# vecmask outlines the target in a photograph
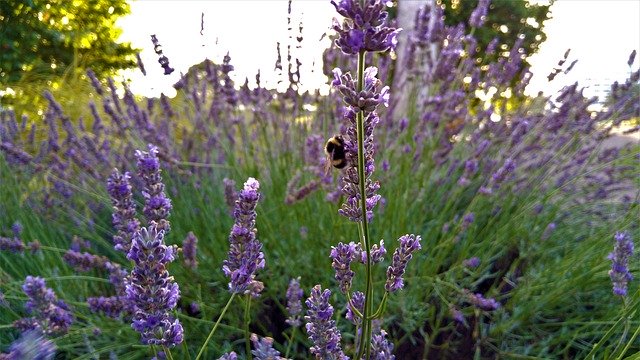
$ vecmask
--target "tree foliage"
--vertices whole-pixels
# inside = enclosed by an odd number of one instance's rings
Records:
[[[524,36],[522,46],[526,52],[527,56],[534,54],[546,39],[546,35],[543,30],[543,22],[550,18],[549,9],[551,5],[533,4],[526,0],[492,0],[489,9],[484,26],[474,30],[474,36],[478,42],[479,50],[483,51],[494,38],[498,38],[498,52],[491,55],[481,53],[483,65],[495,60],[500,54],[500,50],[504,51],[509,49],[511,45],[515,43],[519,36]],[[440,0],[444,7],[445,21],[446,25],[454,25],[467,22],[471,14],[478,4],[478,0]]]
[[[135,51],[129,43],[117,43],[121,30],[115,26],[116,19],[130,12],[128,3],[124,0],[1,0],[0,5],[0,86],[7,86],[21,81],[48,80],[62,75],[70,68],[92,68],[101,79],[117,70],[135,66]]]

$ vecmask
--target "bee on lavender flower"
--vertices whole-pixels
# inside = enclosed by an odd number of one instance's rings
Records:
[[[328,173],[331,166],[332,166],[338,169],[343,169],[347,164],[347,162],[343,137],[340,135],[335,135],[328,140],[325,146],[325,151],[327,155],[327,159],[325,168],[325,172]]]

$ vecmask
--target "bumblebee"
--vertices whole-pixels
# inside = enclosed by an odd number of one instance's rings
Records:
[[[344,168],[347,164],[345,149],[344,144],[344,139],[339,135],[335,135],[328,140],[325,146],[325,151],[327,155],[326,169],[327,173],[331,166],[340,169]]]

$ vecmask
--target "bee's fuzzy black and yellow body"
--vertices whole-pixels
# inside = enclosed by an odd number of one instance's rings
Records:
[[[327,142],[325,146],[325,151],[328,157],[328,163],[334,167],[340,169],[344,168],[347,164],[346,155],[344,145],[344,140],[341,135],[337,135],[330,138]]]

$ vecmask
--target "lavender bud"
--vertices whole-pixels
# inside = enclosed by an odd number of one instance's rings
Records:
[[[252,334],[250,338],[253,344],[254,350],[250,351],[256,360],[285,360],[280,355],[279,351],[273,348],[273,338],[267,337],[259,338],[256,334]]]
[[[421,249],[420,241],[422,237],[408,234],[399,238],[399,242],[400,244],[393,254],[392,263],[387,270],[387,280],[384,288],[389,292],[394,292],[403,288],[404,284],[403,277],[406,267],[414,252]]]
[[[140,151],[136,151],[135,155],[137,159],[138,175],[143,181],[145,185],[142,193],[145,199],[145,205],[143,211],[148,221],[156,222],[158,229],[167,232],[170,230],[170,224],[167,218],[172,208],[171,202],[165,193],[165,187],[162,181],[160,163],[158,156],[158,148],[150,144],[148,146],[149,152]]]
[[[198,240],[193,232],[189,232],[187,236],[183,242],[183,247],[182,247],[185,265],[193,269],[197,269],[197,261],[196,256],[197,244]]]
[[[356,291],[352,294],[350,303],[347,304],[346,309],[346,313],[345,317],[355,325],[358,326],[361,324],[362,320],[353,309],[358,310],[362,315],[364,308],[364,304],[365,300],[364,293]]]
[[[475,28],[479,28],[483,26],[484,22],[486,21],[486,17],[491,0],[479,0],[477,7],[473,11],[469,19],[469,23],[471,27]]]
[[[335,320],[332,320],[334,309],[329,303],[329,299],[331,295],[331,291],[326,288],[323,292],[320,285],[316,285],[311,291],[310,297],[305,301],[308,309],[305,319],[306,323],[306,330],[310,339],[313,343],[310,352],[318,359],[347,360],[348,358],[343,352],[340,345],[341,335],[336,326]]]
[[[634,245],[630,235],[626,232],[617,232],[614,237],[615,241],[614,250],[608,255],[608,259],[612,261],[611,270],[608,272],[613,284],[613,294],[621,296],[627,296],[627,285],[633,278],[628,266],[629,259],[632,257],[634,250]]]
[[[476,257],[472,257],[463,261],[463,266],[467,267],[468,268],[475,268],[479,266],[480,264],[480,258]]]
[[[44,279],[37,277],[27,276],[27,277],[22,287],[23,291],[30,299],[24,304],[27,312],[33,314],[35,322],[44,334],[66,334],[73,321],[73,317],[66,303],[58,299],[52,289],[46,287]]]
[[[107,192],[109,193],[113,207],[112,222],[116,231],[113,237],[114,247],[118,251],[128,252],[131,245],[131,239],[140,226],[139,222],[136,218],[136,213],[135,204],[133,200],[132,189],[130,183],[130,176],[128,172],[122,174],[115,168],[107,181]]]
[[[23,333],[20,338],[10,345],[9,354],[0,354],[0,359],[7,360],[51,360],[54,358],[56,351],[56,347],[54,343],[44,337],[40,331],[36,330],[30,330]]]
[[[218,359],[219,360],[238,360],[237,355],[236,353],[232,351],[233,352],[227,353],[225,354]]]
[[[384,246],[384,241],[385,240],[381,239],[379,245],[377,244],[373,244],[370,250],[371,255],[373,264],[381,262],[386,254],[386,249]],[[361,251],[360,261],[362,264],[366,264],[367,258],[367,256],[366,251]]]
[[[387,334],[384,330],[380,329],[380,332],[377,334],[372,336],[371,353],[370,360],[395,360],[395,357],[392,352],[393,350],[393,344],[386,338]]]
[[[253,178],[249,178],[245,183],[243,189],[238,194],[233,214],[235,221],[229,236],[230,247],[227,259],[223,261],[223,272],[230,278],[229,289],[232,293],[251,293],[258,296],[262,284],[254,280],[256,271],[265,267],[264,255],[262,251],[262,245],[256,238],[257,229],[255,227],[256,213],[255,209],[260,198],[259,187],[259,182]]]
[[[351,262],[355,260],[358,254],[362,251],[359,245],[355,244],[353,241],[348,244],[338,243],[337,247],[332,247],[330,255],[332,262],[332,266],[335,271],[335,278],[339,283],[340,289],[344,295],[348,292],[351,286],[352,279],[355,274],[350,267]]]
[[[468,292],[467,296],[470,303],[476,307],[481,310],[488,311],[493,311],[499,308],[500,304],[495,299],[491,298],[485,298],[479,293],[475,293]]]
[[[299,277],[295,279],[291,279],[286,293],[287,303],[287,311],[289,315],[288,320],[287,318],[286,323],[293,327],[299,327],[301,323],[299,314],[302,312],[302,305],[301,300],[304,295],[304,293],[300,286],[300,279]]]

